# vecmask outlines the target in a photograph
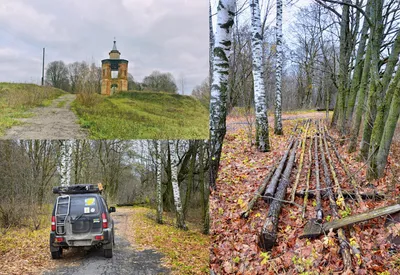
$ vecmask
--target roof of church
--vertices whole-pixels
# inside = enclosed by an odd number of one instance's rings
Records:
[[[116,44],[116,40],[114,40],[113,48],[112,49],[110,53],[119,53],[120,55],[120,53],[117,48]]]

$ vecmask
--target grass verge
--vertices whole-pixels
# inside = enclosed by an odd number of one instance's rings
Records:
[[[208,110],[197,100],[192,97],[166,93],[144,92],[125,92],[109,97],[104,97],[98,96],[98,100],[93,100],[94,104],[89,105],[85,105],[83,101],[77,100],[72,105],[74,110],[79,118],[81,126],[88,129],[92,139],[171,139],[175,138],[186,139],[207,139],[209,135],[208,132],[208,121],[209,117]]]
[[[175,216],[170,213],[163,213],[164,223],[161,225],[155,222],[155,210],[142,207],[134,207],[135,215],[135,219],[132,219],[132,225],[134,232],[135,242],[143,248],[150,248],[155,249],[165,254],[165,262],[172,270],[172,274],[208,274],[209,270],[209,247],[210,241],[209,237],[201,233],[201,225],[186,222],[190,230],[186,231],[179,230],[174,226],[175,220]]]
[[[4,134],[6,129],[21,123],[17,118],[25,118],[31,116],[27,112],[31,108],[39,106],[47,106],[51,104],[52,100],[65,93],[61,90],[50,87],[44,87],[33,84],[4,83],[0,83],[0,108],[3,112],[0,112],[0,135]]]

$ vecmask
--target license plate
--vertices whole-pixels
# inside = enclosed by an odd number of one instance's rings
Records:
[[[70,245],[73,246],[89,246],[91,245],[91,241],[89,240],[72,240],[74,241],[69,241]]]

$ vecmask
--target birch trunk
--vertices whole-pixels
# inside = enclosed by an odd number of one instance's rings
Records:
[[[283,55],[282,48],[282,16],[283,10],[282,6],[283,6],[282,0],[276,0],[277,6],[276,29],[276,82],[275,105],[275,116],[274,133],[278,135],[283,135],[282,122],[282,118],[281,114],[282,110],[282,95],[281,90],[282,84],[281,80],[282,76],[282,59]]]
[[[176,211],[177,219],[177,227],[184,230],[187,230],[187,227],[185,223],[183,209],[182,207],[180,191],[178,181],[178,141],[170,140],[169,143],[170,148],[171,152],[171,178],[173,191],[174,203]]]
[[[217,26],[214,44],[213,57],[213,66],[211,92],[210,103],[210,185],[215,189],[215,183],[217,176],[223,140],[226,132],[226,118],[227,112],[226,105],[228,85],[229,67],[229,61],[231,53],[232,36],[231,32],[234,22],[235,0],[220,0],[218,5]]]
[[[59,166],[60,178],[60,182],[61,186],[69,186],[71,182],[71,175],[72,151],[73,141],[71,140],[62,140],[60,146],[60,161]]]
[[[212,83],[213,67],[213,58],[214,40],[214,35],[212,21],[212,16],[211,3],[209,0],[209,80],[210,88]]]
[[[268,122],[265,90],[262,65],[262,38],[259,2],[258,0],[252,0],[250,5],[251,9],[251,15],[252,37],[251,41],[252,47],[252,63],[253,69],[254,91],[255,110],[256,120],[256,145],[259,151],[266,152],[270,150],[268,126]]]
[[[154,141],[154,143],[156,154],[156,173],[157,183],[156,187],[157,199],[157,223],[162,224],[163,222],[163,217],[162,219],[163,211],[162,183],[161,178],[162,169],[161,156],[161,143],[158,139],[157,141]]]

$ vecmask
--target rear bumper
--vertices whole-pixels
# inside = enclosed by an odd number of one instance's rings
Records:
[[[62,236],[63,235],[57,236],[54,231],[50,233],[50,248],[52,252],[57,251],[61,247],[85,247],[99,245],[104,245],[112,242],[111,229],[103,229],[103,233],[93,234],[89,233],[84,235],[78,234],[71,236],[66,235]],[[61,242],[56,242],[56,237],[63,237],[65,241]],[[96,240],[95,237],[97,236],[101,236],[104,238],[101,240]]]

